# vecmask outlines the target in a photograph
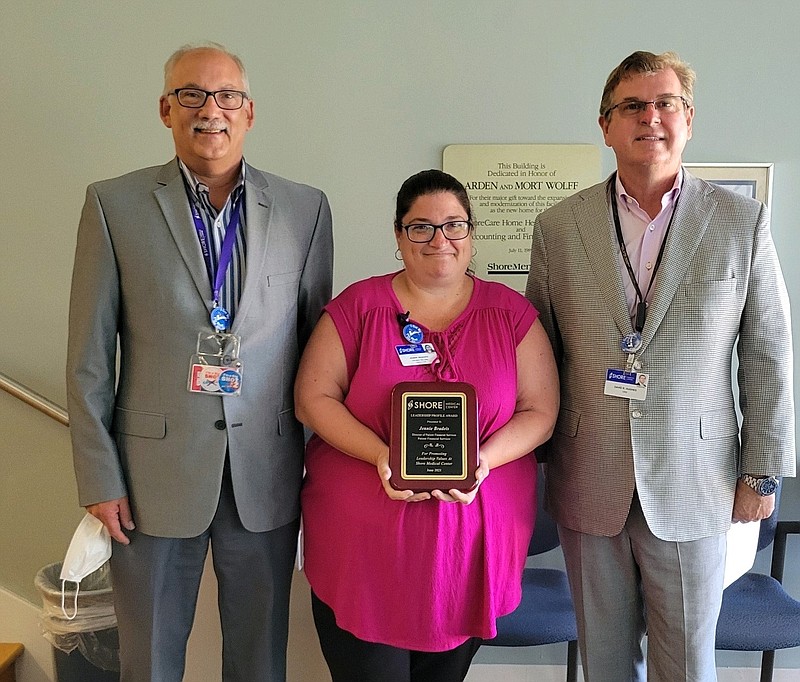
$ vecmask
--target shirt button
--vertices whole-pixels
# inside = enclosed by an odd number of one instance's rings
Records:
[[[641,418],[642,416],[642,412],[639,410],[634,410],[631,414],[632,418],[637,419]]]
[[[649,261],[648,261],[645,266],[647,270],[650,270],[652,267],[652,263]]]
[[[654,224],[650,224],[649,227],[649,231],[654,231],[655,227],[655,225]]]
[[[226,424],[224,420],[217,420],[214,424],[215,428],[219,430],[225,430],[226,426]]]

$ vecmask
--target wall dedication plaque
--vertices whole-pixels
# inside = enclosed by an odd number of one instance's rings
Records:
[[[600,148],[594,144],[454,144],[446,147],[443,154],[443,170],[455,176],[466,186],[473,209],[475,225],[473,243],[477,251],[473,259],[474,272],[478,277],[503,283],[520,292],[524,292],[530,263],[533,229],[538,213],[578,191],[600,181]]]
[[[478,442],[477,401],[474,387],[464,382],[401,382],[394,387],[392,394],[390,449],[391,486],[399,490],[427,491],[457,489],[463,491],[471,490],[476,484],[475,474],[478,466]]]

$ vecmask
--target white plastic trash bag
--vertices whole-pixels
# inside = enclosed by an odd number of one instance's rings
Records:
[[[67,618],[62,608],[62,582],[60,578],[62,561],[44,567],[36,574],[35,585],[41,596],[43,604],[40,624],[43,636],[56,648],[69,654],[77,648],[86,659],[96,667],[105,670],[119,670],[117,622],[114,610],[109,565],[105,564],[99,569],[85,577],[80,583],[80,591],[74,603],[76,583],[66,582],[66,602],[77,604],[77,615],[71,619]]]

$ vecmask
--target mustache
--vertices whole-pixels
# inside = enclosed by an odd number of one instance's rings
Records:
[[[194,130],[203,131],[223,131],[227,130],[227,126],[224,120],[220,119],[204,119],[196,122],[193,126]]]

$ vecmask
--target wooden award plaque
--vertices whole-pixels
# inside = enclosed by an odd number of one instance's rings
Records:
[[[392,472],[390,484],[398,490],[428,491],[456,489],[467,492],[476,486],[475,474],[478,466],[478,431],[476,394],[473,385],[461,382],[402,382],[393,387],[391,404],[390,465]]]

